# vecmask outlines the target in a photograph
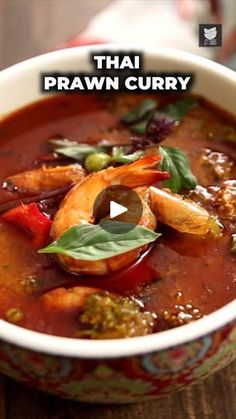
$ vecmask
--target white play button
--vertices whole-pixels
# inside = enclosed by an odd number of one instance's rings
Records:
[[[93,216],[95,223],[100,225],[104,230],[114,234],[123,234],[133,229],[137,225],[138,225],[142,217],[143,211],[142,201],[137,193],[133,190],[127,187],[120,185],[111,185],[100,192],[95,201],[93,209]]]
[[[109,216],[111,219],[116,217],[128,211],[128,208],[124,207],[126,206],[121,205],[114,201],[110,201],[110,214]]]

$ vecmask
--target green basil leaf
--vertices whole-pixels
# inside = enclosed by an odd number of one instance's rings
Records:
[[[231,238],[232,236],[232,244],[231,251],[234,253],[236,253],[236,234],[232,234]]]
[[[173,120],[178,121],[182,119],[189,111],[191,109],[198,104],[198,103],[196,99],[191,97],[185,99],[174,102],[169,104],[163,108],[160,109],[160,112]]]
[[[54,147],[52,148],[62,147],[76,146],[79,144],[75,141],[73,141],[66,138],[62,138],[56,139],[53,138],[48,140],[48,142]]]
[[[148,114],[157,108],[158,104],[157,100],[151,99],[144,99],[146,100],[142,101],[139,105],[132,109],[122,117],[122,122],[129,125],[139,121],[141,120]]]
[[[192,173],[189,164],[186,154],[182,151],[174,147],[160,146],[159,149],[162,158],[160,166],[163,171],[167,171],[171,174],[171,178],[165,181],[164,180],[164,185],[169,188],[176,193],[183,189],[195,189],[196,185],[197,185],[197,181],[195,177]]]
[[[125,154],[124,148],[121,146],[119,147],[113,147],[112,152],[112,161],[117,163],[121,163],[126,164],[124,163],[129,163],[133,162],[137,160],[144,155],[144,151],[137,151],[131,154]]]
[[[60,148],[56,148],[55,151],[56,153],[72,158],[76,160],[80,160],[87,156],[87,155],[95,153],[95,151],[94,147],[88,147],[85,145],[81,144],[81,147],[75,146],[66,147]]]
[[[128,224],[116,221],[105,221],[104,224],[108,222],[110,231],[105,230],[98,225],[86,224],[76,225],[65,232],[60,238],[44,248],[37,251],[40,253],[57,253],[72,257],[72,258],[82,260],[98,260],[107,258],[122,254],[154,241],[161,235],[141,225],[136,225],[133,229],[122,234],[115,234],[120,232],[122,226],[122,231],[124,231],[124,226]],[[112,227],[113,234],[110,232]]]
[[[145,133],[147,128],[148,122],[148,120],[144,120],[142,121],[141,121],[137,123],[130,126],[131,131],[135,133],[135,134],[139,134],[141,135]]]
[[[89,144],[78,143],[74,141],[71,141],[67,139],[52,139],[48,141],[52,144],[52,145],[56,153],[64,155],[64,156],[72,158],[76,160],[80,160],[89,155],[95,153],[100,152],[104,152],[113,147],[109,145],[98,145],[94,146]]]

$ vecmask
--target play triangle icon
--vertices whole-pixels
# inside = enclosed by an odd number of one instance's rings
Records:
[[[110,201],[110,218],[112,219],[128,211],[128,208],[124,207],[126,206],[121,205],[114,201]]]

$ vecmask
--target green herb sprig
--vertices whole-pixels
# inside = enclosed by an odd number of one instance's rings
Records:
[[[64,138],[65,139],[50,139],[49,142],[52,146],[54,151],[57,153],[76,160],[81,160],[83,159],[90,154],[101,152],[106,152],[112,149],[112,145],[92,145],[83,143],[79,143],[75,141],[72,141],[68,139]]]
[[[135,133],[141,135],[147,133],[149,125],[152,121],[158,124],[158,120],[166,120],[166,123],[170,122],[179,121],[194,107],[196,106],[198,102],[196,98],[188,97],[189,98],[182,99],[175,102],[159,108],[158,105],[158,101],[153,99],[147,99],[143,101],[137,106],[132,109],[128,112],[122,117],[121,121],[127,125],[129,125],[130,130]]]
[[[105,221],[103,224],[109,223],[109,231],[106,230],[99,225],[83,224],[72,227],[68,230],[57,240],[50,244],[46,247],[37,251],[40,253],[55,253],[69,256],[75,259],[92,261],[104,259],[125,253],[128,251],[135,249],[154,241],[161,235],[141,225],[135,226],[132,230],[119,234],[120,231],[124,231],[124,226],[126,227],[127,223],[115,221]]]
[[[143,120],[143,119],[157,108],[158,104],[157,100],[151,99],[145,99],[138,105],[125,114],[122,118],[122,122],[128,125],[131,125],[136,123],[139,121]]]
[[[175,102],[167,105],[161,109],[160,110],[161,113],[171,119],[175,121],[180,121],[192,108],[196,106],[198,102],[196,98],[192,97],[182,99]]]
[[[133,153],[129,154],[125,154],[125,151],[123,146],[118,146],[120,147],[113,147],[112,152],[112,158],[111,156],[112,162],[121,163],[123,163],[124,164],[133,162],[137,160],[144,155],[144,151],[140,150],[136,151]]]
[[[177,148],[165,146],[160,146],[159,149],[162,159],[160,165],[162,171],[167,171],[171,174],[171,178],[165,181],[164,180],[164,185],[169,188],[176,193],[183,189],[195,189],[196,185],[197,185],[197,181],[195,177],[192,173],[189,164],[186,154],[184,152]]]
[[[106,162],[107,164],[103,165],[102,169],[113,163],[119,163],[124,164],[133,162],[137,160],[144,155],[144,151],[140,150],[127,154],[127,149],[131,147],[127,146],[100,145],[81,144],[67,139],[52,139],[48,141],[53,145],[53,147],[55,152],[64,156],[69,157],[75,160],[82,160],[89,156],[97,157],[97,161],[102,152],[103,158],[107,157]],[[101,167],[98,164],[97,167]],[[109,152],[110,154],[106,154]]]

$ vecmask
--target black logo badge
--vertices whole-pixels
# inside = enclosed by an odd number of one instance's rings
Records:
[[[222,25],[220,24],[199,24],[199,47],[220,47],[222,44]]]

